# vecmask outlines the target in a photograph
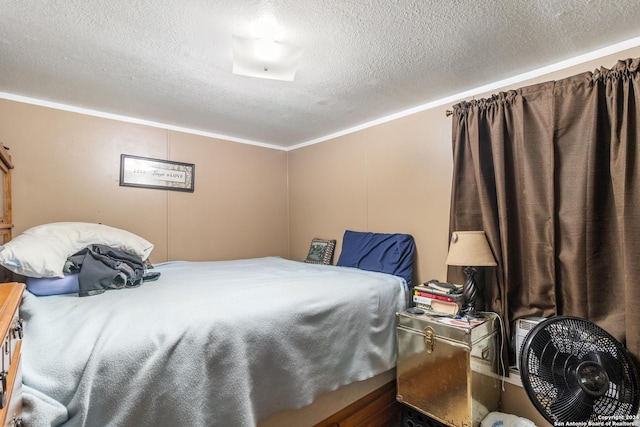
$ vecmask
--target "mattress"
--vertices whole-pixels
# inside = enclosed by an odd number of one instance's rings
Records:
[[[156,265],[154,270],[161,273],[160,279],[134,288],[111,290],[99,295],[84,297],[73,294],[38,297],[26,291],[21,306],[25,335],[23,346],[24,419],[32,426],[176,426],[254,426],[274,413],[311,404],[317,396],[345,385],[370,378],[392,369],[396,362],[395,339],[395,313],[406,308],[407,289],[405,280],[393,275],[354,268],[311,264],[274,257],[244,260],[200,262],[175,261]]]

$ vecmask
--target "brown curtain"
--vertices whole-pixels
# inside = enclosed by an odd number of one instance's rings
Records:
[[[453,116],[453,148],[454,162],[450,230],[485,230],[498,264],[497,268],[486,268],[481,290],[484,309],[499,313],[505,321],[506,337],[510,337],[511,322],[524,316],[574,315],[593,321],[625,344],[637,363],[640,356],[640,168],[640,58],[620,61],[610,70],[604,68],[558,81],[539,84],[456,105]],[[449,278],[459,280],[463,275],[461,268],[451,267]]]

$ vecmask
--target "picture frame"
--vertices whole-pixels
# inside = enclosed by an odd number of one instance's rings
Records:
[[[122,154],[120,166],[120,186],[136,187],[179,191],[190,192],[194,192],[195,165],[194,164]]]
[[[331,265],[333,261],[333,255],[336,243],[336,240],[330,240],[315,238],[313,238],[310,245],[309,251],[305,260],[306,263]]]

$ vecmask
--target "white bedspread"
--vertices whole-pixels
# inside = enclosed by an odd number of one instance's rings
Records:
[[[23,361],[25,417],[30,426],[211,426],[232,427],[255,426],[258,421],[279,410],[297,408],[309,404],[320,394],[352,382],[367,379],[395,366],[395,312],[406,307],[406,288],[403,280],[394,276],[341,267],[308,264],[270,257],[250,260],[207,262],[170,262],[155,266],[162,274],[158,281],[145,283],[139,288],[108,291],[101,295],[79,298],[77,294],[37,297],[27,292],[20,307],[24,323]]]

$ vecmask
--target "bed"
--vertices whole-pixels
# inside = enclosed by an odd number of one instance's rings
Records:
[[[145,266],[144,274],[161,273],[156,280],[109,288],[82,297],[82,276],[61,269],[60,262],[79,250],[99,243],[135,255],[143,262],[153,246],[135,234],[103,225],[79,223],[57,223],[34,227],[2,246],[0,264],[27,278],[27,286],[20,309],[26,337],[22,345],[24,417],[29,426],[253,426],[291,410],[306,407],[323,396],[389,373],[395,368],[395,313],[407,306],[414,246],[410,235],[346,232],[338,265],[320,265],[274,257],[228,261],[175,261]],[[26,262],[35,253],[46,259]]]

